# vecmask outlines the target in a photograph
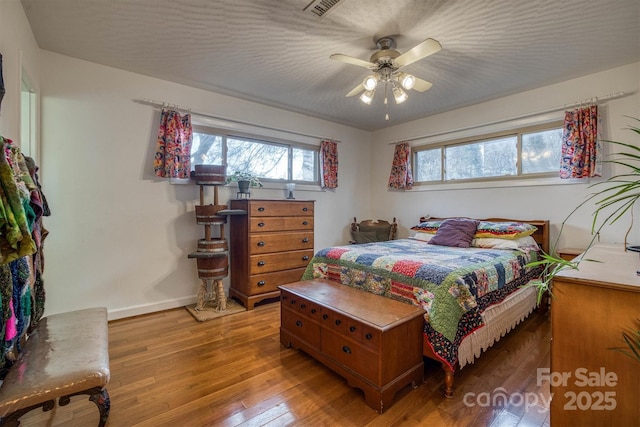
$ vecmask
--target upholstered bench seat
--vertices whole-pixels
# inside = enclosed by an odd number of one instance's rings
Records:
[[[110,402],[106,387],[110,377],[108,349],[108,333],[107,312],[105,308],[100,307],[52,315],[41,319],[23,347],[20,357],[10,369],[0,388],[0,426],[18,425],[17,420],[27,412],[40,407],[45,411],[51,410],[55,405],[55,400],[59,398],[59,405],[68,405],[71,396],[85,394],[97,405],[100,412],[99,426],[104,426],[109,415]]]

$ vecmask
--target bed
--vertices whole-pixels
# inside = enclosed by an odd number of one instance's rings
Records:
[[[445,395],[449,397],[453,394],[454,373],[476,358],[530,314],[537,306],[537,289],[526,284],[540,276],[542,269],[526,267],[527,263],[538,259],[539,250],[549,252],[549,222],[545,220],[525,221],[500,218],[477,220],[466,218],[424,218],[411,230],[415,232],[411,238],[382,242],[324,248],[315,254],[301,280],[326,279],[406,303],[421,306],[424,310],[423,355],[441,363],[445,373]]]

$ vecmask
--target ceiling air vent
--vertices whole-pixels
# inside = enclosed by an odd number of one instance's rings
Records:
[[[327,14],[342,2],[344,0],[314,0],[303,9],[305,12],[309,12],[321,18]]]

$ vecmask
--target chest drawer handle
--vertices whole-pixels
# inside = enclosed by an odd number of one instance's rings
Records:
[[[335,320],[335,323],[337,326],[341,324],[341,320],[340,319],[336,319],[338,320]]]
[[[295,304],[296,302],[296,300],[295,299],[291,299],[291,304]]]
[[[303,207],[302,211],[303,210],[305,212],[309,211],[308,210],[308,207]]]
[[[302,260],[305,261],[309,260],[309,256],[306,256],[306,255],[302,257]]]
[[[259,241],[257,244],[257,246],[258,246],[262,247],[266,245],[267,244],[263,241]]]
[[[257,286],[259,286],[260,287],[265,285],[265,281],[261,280],[262,281],[257,282]],[[284,299],[286,299],[285,297]]]
[[[303,221],[302,224],[303,225],[305,226],[308,225],[308,221]]]
[[[327,314],[323,314],[323,317],[322,315],[323,320],[324,320],[328,319],[328,315]]]
[[[263,222],[261,222],[257,224],[259,228],[260,227],[264,227],[265,225],[265,223]]]
[[[301,304],[300,307],[300,309],[305,309],[306,308],[306,304]]]
[[[303,244],[304,243],[308,243],[309,241],[310,240],[306,237],[302,239]]]
[[[287,300],[289,298],[285,295],[283,295],[282,298],[283,301]]]
[[[296,326],[298,327],[302,327],[302,323],[299,319],[297,322],[296,320]]]
[[[263,207],[258,207],[258,209],[256,209],[260,212],[262,212],[266,209]]]
[[[365,337],[367,340],[371,340],[373,337],[371,333],[367,333],[365,336]]]
[[[351,326],[349,329],[352,333],[356,331],[356,327],[355,326]]]
[[[351,349],[347,346],[343,346],[342,348],[343,352],[348,353],[346,354],[350,354],[352,353]]]
[[[311,309],[311,313],[314,314],[318,311],[315,309]]]
[[[257,261],[257,266],[263,266],[265,265],[265,261],[259,261],[258,263]]]

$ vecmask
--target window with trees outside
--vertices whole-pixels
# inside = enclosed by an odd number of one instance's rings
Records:
[[[502,133],[475,137],[436,145],[417,146],[412,148],[412,156],[414,176],[414,182],[426,184],[465,181],[481,181],[499,179],[528,178],[558,176],[560,163],[562,140],[562,123],[554,123],[550,125],[524,128]]]
[[[237,172],[248,172],[258,177],[263,181],[280,181],[306,183],[312,184],[319,182],[318,168],[318,159],[319,147],[312,146],[299,143],[290,143],[258,139],[251,137],[228,135],[223,132],[214,131],[208,128],[194,126],[193,138],[191,152],[191,164],[193,169],[195,165],[204,164],[226,165],[227,175]]]

